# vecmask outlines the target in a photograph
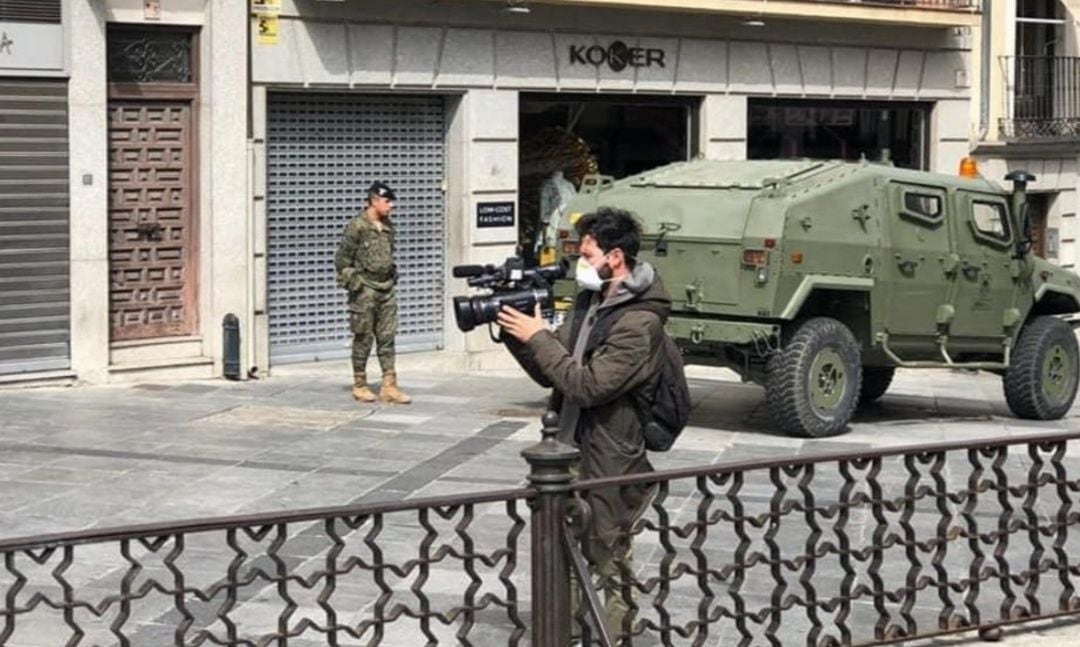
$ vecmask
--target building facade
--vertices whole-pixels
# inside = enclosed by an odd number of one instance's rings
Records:
[[[1038,179],[1030,186],[1030,202],[1036,234],[1036,253],[1069,268],[1076,268],[1080,251],[1077,247],[1077,186],[1080,181],[1080,52],[1077,48],[1077,15],[1074,3],[1057,0],[1011,0],[988,3],[986,15],[991,33],[985,44],[992,67],[986,74],[987,91],[983,97],[981,134],[974,150],[986,177],[1000,180],[1008,171],[1020,169],[1033,173]]]
[[[481,331],[463,335],[455,325],[449,300],[467,289],[449,268],[458,264],[499,263],[515,253],[538,257],[552,199],[573,191],[589,172],[621,177],[664,163],[693,158],[862,157],[952,173],[979,135],[983,16],[966,0],[924,0],[910,4],[707,1],[584,0],[578,3],[466,1],[447,3],[372,1],[60,0],[60,22],[43,21],[61,35],[61,54],[44,68],[3,67],[0,82],[52,84],[28,95],[50,101],[50,121],[19,132],[0,121],[0,162],[25,175],[0,180],[0,382],[61,378],[94,382],[222,375],[225,355],[223,321],[231,314],[239,321],[238,361],[242,374],[264,373],[283,363],[348,357],[344,295],[335,283],[331,260],[345,223],[363,207],[364,188],[374,180],[387,181],[398,193],[397,232],[402,352],[431,351],[463,368],[506,364],[507,358]],[[34,164],[10,161],[31,130],[56,149]],[[39,109],[2,97],[0,107],[21,114]],[[30,186],[54,193],[28,198]]]
[[[447,305],[451,296],[465,292],[464,282],[449,279],[448,267],[463,263],[497,263],[516,253],[534,251],[540,188],[555,171],[577,181],[589,169],[620,177],[657,165],[700,155],[731,159],[786,157],[886,157],[901,165],[952,172],[970,149],[978,62],[971,51],[982,25],[972,7],[937,3],[934,8],[788,2],[770,14],[734,12],[724,3],[689,3],[674,11],[630,3],[582,2],[574,6],[512,3],[283,2],[269,43],[253,43],[254,188],[251,207],[258,235],[255,241],[255,363],[262,368],[289,361],[345,357],[348,341],[342,299],[329,262],[344,223],[362,206],[364,186],[378,178],[398,190],[399,264],[402,270],[402,348],[462,353],[474,366],[483,365],[488,335],[459,333]]]
[[[67,0],[55,3],[62,17],[64,64],[54,71],[49,90],[34,90],[34,96],[66,110],[54,130],[34,130],[55,140],[64,137],[63,180],[49,198],[13,197],[20,202],[3,204],[20,213],[16,234],[43,232],[53,241],[27,256],[5,243],[0,256],[33,263],[34,307],[25,323],[42,322],[33,334],[66,347],[52,361],[0,365],[0,381],[77,380],[94,383],[142,378],[146,376],[209,377],[222,373],[221,320],[227,312],[242,315],[249,309],[250,221],[248,216],[247,109],[247,39],[247,9],[242,3],[177,0],[156,3],[139,0]],[[21,307],[2,294],[10,284],[0,280],[0,312]],[[27,171],[24,193],[47,185]],[[66,335],[49,336],[53,318],[64,325]],[[5,176],[0,183],[7,184],[24,176]]]

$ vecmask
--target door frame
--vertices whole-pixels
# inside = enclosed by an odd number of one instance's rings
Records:
[[[201,197],[199,117],[200,53],[200,31],[196,28],[174,27],[153,28],[190,34],[191,40],[191,79],[190,83],[166,82],[141,83],[133,82],[107,82],[106,118],[113,102],[133,101],[169,101],[187,104],[189,112],[189,128],[184,145],[188,159],[187,175],[189,184],[185,206],[189,215],[190,234],[184,261],[187,278],[183,291],[189,322],[181,336],[198,336],[200,331],[200,292],[201,218],[200,213]],[[128,340],[113,340],[110,322],[110,343]],[[123,31],[123,25],[109,26]],[[111,181],[107,181],[107,192],[111,186]],[[142,339],[153,339],[161,337],[148,337]]]

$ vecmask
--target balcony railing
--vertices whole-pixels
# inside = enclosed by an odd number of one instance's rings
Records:
[[[1080,57],[1024,56],[1001,57],[1001,66],[1004,77],[1005,97],[1004,115],[1000,123],[1002,138],[1018,140],[1076,138],[1080,137]]]

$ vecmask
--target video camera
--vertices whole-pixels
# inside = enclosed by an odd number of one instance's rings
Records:
[[[467,286],[489,290],[488,294],[473,296],[456,296],[453,300],[456,323],[461,331],[467,332],[482,324],[495,322],[499,312],[504,305],[532,315],[538,303],[544,316],[550,316],[554,309],[554,300],[551,283],[566,276],[567,266],[565,262],[526,269],[522,257],[511,257],[502,265],[460,265],[452,268],[452,276],[456,278],[467,278]]]

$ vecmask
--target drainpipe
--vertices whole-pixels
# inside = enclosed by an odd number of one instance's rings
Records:
[[[981,41],[980,118],[979,142],[984,142],[990,129],[990,101],[991,63],[992,49],[991,45],[992,9],[992,0],[982,0],[983,10]]]

